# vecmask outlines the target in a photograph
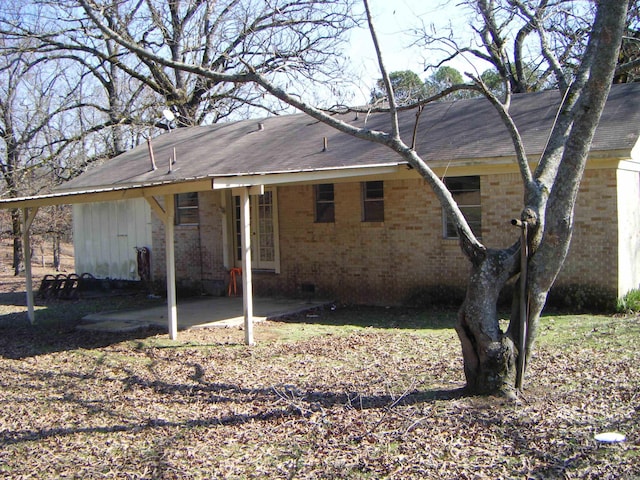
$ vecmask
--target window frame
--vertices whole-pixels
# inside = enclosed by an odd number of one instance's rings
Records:
[[[175,225],[184,226],[200,225],[199,212],[199,197],[198,192],[188,192],[186,193],[181,193],[175,194]],[[195,199],[195,202],[191,202],[186,204],[186,205],[181,202],[188,199]],[[191,220],[195,217],[195,221],[188,221],[184,217]]]
[[[447,187],[473,232],[478,238],[482,238],[482,213],[481,190],[481,179],[479,175],[466,175],[468,176],[445,177],[443,181]],[[459,239],[458,233],[443,207],[442,212],[443,234],[443,239]],[[477,192],[478,203],[465,203],[460,201],[462,195]],[[477,187],[456,188],[452,188],[452,182],[463,182],[466,180],[477,183]],[[478,218],[474,220],[470,213],[471,211],[475,212],[473,216]]]
[[[314,204],[315,208],[314,213],[314,223],[335,223],[335,187],[333,183],[326,183],[324,184],[318,184],[314,185]],[[323,193],[328,194],[328,190],[324,192],[320,191],[330,186],[330,199],[321,197]]]
[[[375,223],[379,223],[384,222],[384,180],[377,180],[374,181],[361,182],[362,216],[361,222]],[[380,196],[373,196],[372,194],[378,191],[380,192]]]

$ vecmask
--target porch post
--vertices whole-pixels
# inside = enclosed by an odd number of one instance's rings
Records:
[[[169,335],[172,340],[177,340],[177,308],[176,297],[175,274],[175,253],[174,228],[175,206],[173,194],[167,194],[164,198],[164,210],[166,215],[164,224],[165,228],[166,271],[168,320],[168,327]]]
[[[35,324],[35,316],[34,299],[32,279],[31,251],[29,231],[32,223],[39,208],[35,207],[33,209],[23,208],[23,236],[22,238],[23,244],[26,284],[26,296],[28,312],[28,318],[31,324]]]
[[[240,216],[241,224],[241,238],[242,260],[243,304],[245,344],[250,345],[254,345],[253,330],[253,304],[252,289],[251,266],[252,263],[251,256],[250,207],[250,202],[249,187],[241,188],[240,202],[241,202]]]

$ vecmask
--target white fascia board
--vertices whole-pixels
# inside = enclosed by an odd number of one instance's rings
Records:
[[[618,169],[621,170],[636,172],[640,172],[640,161],[636,160],[621,160],[618,164]]]
[[[638,140],[634,145],[631,150],[630,157],[635,161],[640,161],[640,140]]]
[[[210,179],[199,179],[198,180],[156,184],[135,184],[123,186],[106,187],[83,190],[63,191],[47,194],[15,198],[0,199],[0,209],[6,209],[28,207],[66,204],[85,203],[122,200],[159,195],[183,193],[210,190]]]
[[[243,187],[250,187],[258,185],[271,185],[305,183],[313,183],[330,180],[337,180],[345,178],[360,177],[374,175],[394,174],[403,169],[406,169],[406,164],[395,164],[389,165],[341,168],[288,173],[250,174],[245,175],[241,174],[232,176],[218,177],[212,179],[212,189],[216,190]]]

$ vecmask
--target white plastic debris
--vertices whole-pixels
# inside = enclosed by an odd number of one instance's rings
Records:
[[[596,441],[604,443],[616,443],[623,442],[627,439],[624,434],[617,432],[604,432],[595,435],[594,437]]]

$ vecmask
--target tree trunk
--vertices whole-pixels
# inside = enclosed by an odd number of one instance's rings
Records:
[[[461,342],[464,364],[464,371],[467,383],[467,390],[473,394],[495,394],[512,396],[515,391],[517,348],[510,333],[501,330],[497,308],[500,293],[507,281],[517,272],[519,244],[515,243],[512,247],[502,250],[488,250],[485,255],[473,262],[465,299],[458,313],[456,331]]]
[[[13,267],[15,276],[19,275],[22,270],[24,270],[23,258],[22,235],[22,224],[19,210],[15,209],[11,211],[11,212],[13,243]]]
[[[54,234],[52,243],[53,259],[53,266],[58,273],[61,265],[60,262],[60,252],[61,249],[60,244],[60,238],[59,234]]]
[[[547,188],[550,192],[547,201],[538,203],[530,215],[524,209],[522,220],[542,235],[540,242],[528,255],[526,279],[518,279],[526,282],[526,307],[521,314],[520,299],[515,291],[509,328],[506,333],[501,331],[496,307],[500,290],[510,278],[521,270],[513,260],[519,256],[514,248],[501,251],[483,251],[470,247],[470,243],[461,235],[461,248],[473,263],[466,297],[459,314],[456,329],[461,341],[468,389],[471,393],[490,394],[497,393],[515,395],[518,357],[522,355],[526,366],[536,336],[539,319],[548,294],[565,260],[571,240],[575,202],[594,134],[604,107],[611,83],[624,27],[627,1],[621,0],[616,2],[600,3],[587,48],[584,54],[580,74],[567,93],[567,98],[573,97],[577,100],[560,115],[568,115],[566,128],[554,129],[549,144],[561,141],[561,155],[556,172]],[[544,183],[539,180],[546,175],[544,169],[538,173],[538,181],[529,185],[528,194],[541,199]],[[514,339],[519,338],[521,318],[524,314],[527,318],[526,335],[523,351],[519,351]],[[543,165],[549,161],[548,151],[543,156]],[[531,246],[535,233],[526,240]]]

